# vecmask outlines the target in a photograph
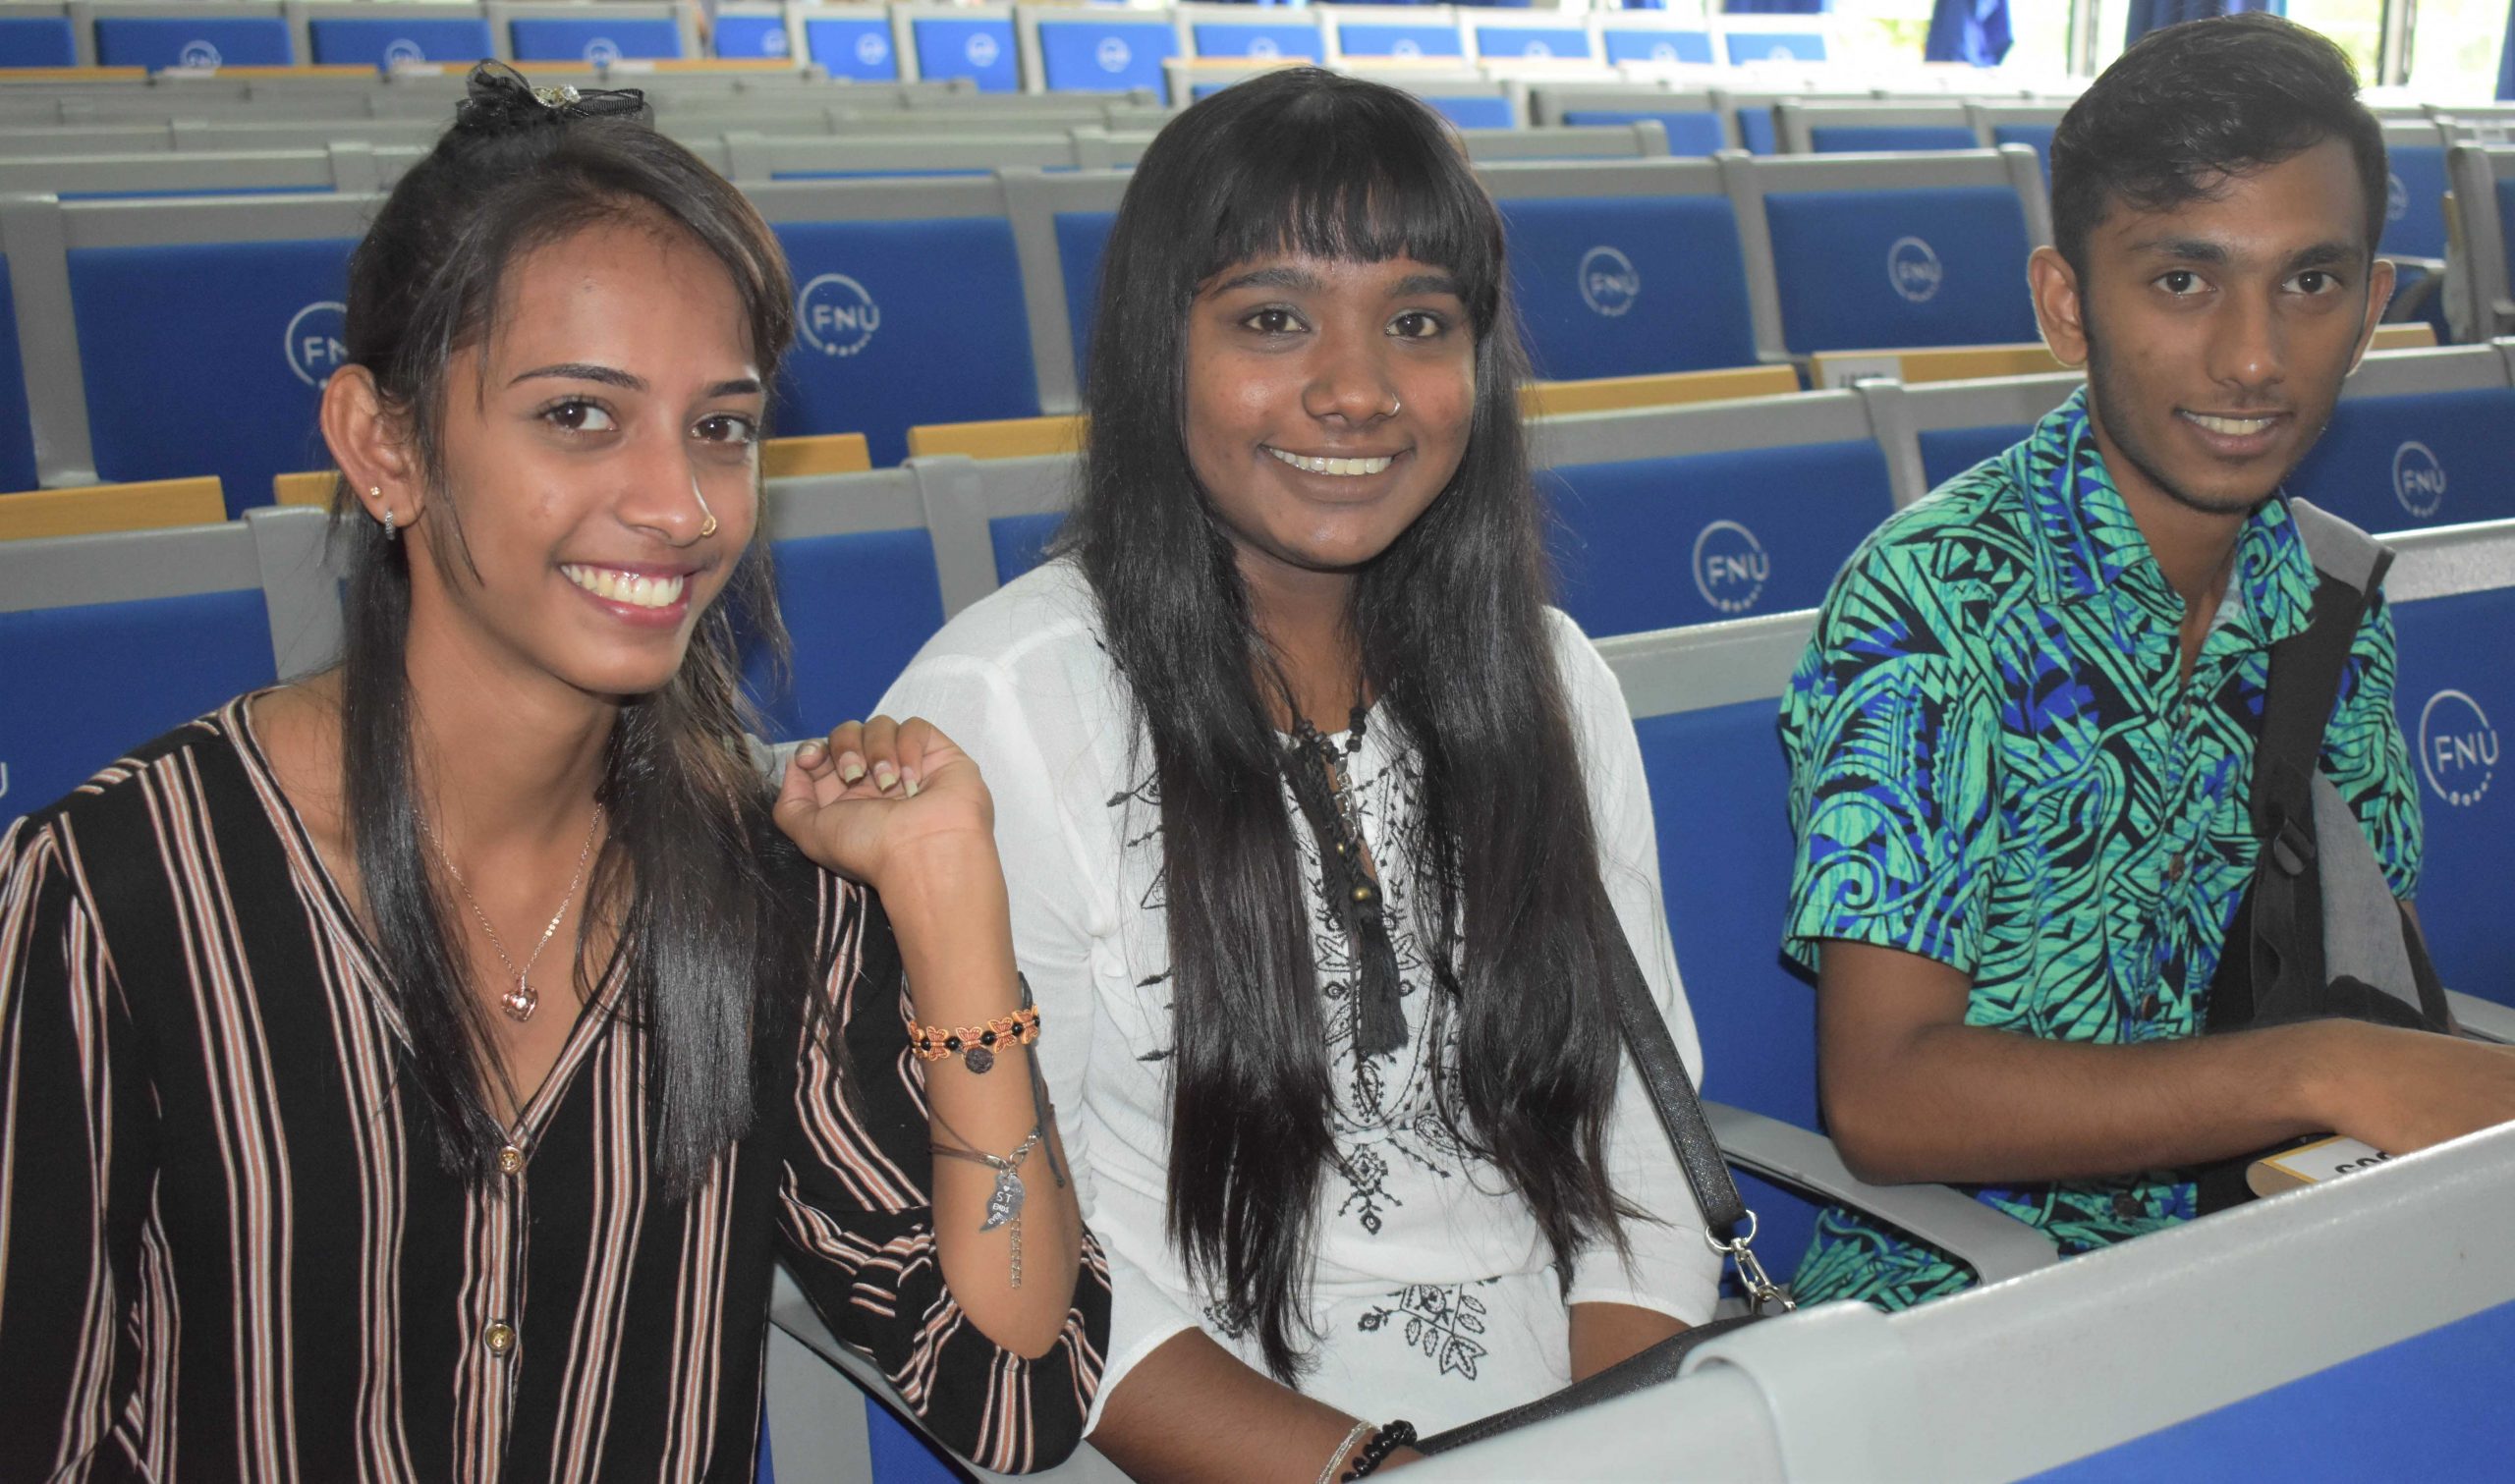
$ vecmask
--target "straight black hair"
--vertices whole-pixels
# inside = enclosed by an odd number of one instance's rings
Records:
[[[1462,464],[1434,504],[1359,575],[1350,615],[1368,684],[1422,761],[1423,829],[1408,846],[1419,870],[1418,920],[1437,985],[1426,1035],[1457,1025],[1458,1067],[1435,1072],[1441,1118],[1463,1146],[1495,1166],[1530,1206],[1565,1283],[1585,1246],[1625,1241],[1601,1148],[1621,1053],[1602,992],[1617,925],[1598,874],[1595,838],[1549,631],[1540,521],[1516,399],[1527,372],[1509,298],[1500,219],[1443,123],[1397,89],[1299,68],[1236,84],[1195,105],[1161,132],[1136,168],[1105,253],[1092,341],[1083,488],[1063,540],[1095,591],[1107,644],[1144,725],[1158,788],[1173,1008],[1170,1237],[1280,1380],[1299,1374],[1321,1168],[1335,1157],[1325,1035],[1293,827],[1280,790],[1277,736],[1259,676],[1271,673],[1226,529],[1192,472],[1183,435],[1185,320],[1201,287],[1229,266],[1280,253],[1375,262],[1409,255],[1458,278],[1476,336],[1477,404]]]
[[[2214,194],[2229,178],[2282,162],[2332,137],[2344,140],[2353,156],[2364,198],[2367,251],[2374,254],[2385,224],[2389,175],[2380,126],[2358,98],[2358,80],[2349,59],[2330,39],[2273,14],[2251,12],[2185,23],[2152,31],[2126,50],[2066,112],[2050,146],[2054,246],[2084,281],[2088,239],[2117,202],[2142,210],[2161,210]]]
[[[734,615],[739,611],[757,642],[784,645],[761,551],[755,546],[700,620],[684,664],[662,690],[631,700],[610,740],[598,793],[609,821],[572,955],[581,995],[594,991],[584,975],[582,923],[618,924],[619,1012],[648,1042],[648,1108],[659,1170],[669,1190],[685,1191],[756,1115],[755,1095],[775,1085],[770,1026],[794,1022],[810,976],[805,927],[778,913],[760,861],[780,841],[769,819],[770,793],[749,757]],[[600,224],[622,222],[688,237],[723,264],[745,307],[750,342],[767,377],[791,338],[791,288],[775,239],[745,197],[685,148],[653,132],[635,93],[536,94],[510,69],[483,63],[452,129],[396,186],[350,260],[345,359],[366,370],[405,430],[430,491],[427,519],[448,537],[430,546],[448,582],[477,581],[460,533],[464,492],[446,485],[443,440],[449,368],[457,355],[486,355],[508,270],[524,255]],[[504,1076],[467,962],[445,879],[422,845],[405,651],[412,604],[408,543],[386,539],[343,486],[335,494],[333,533],[348,555],[343,741],[346,810],[368,912],[410,1046],[405,1073],[421,1093],[439,1157],[449,1172],[483,1179],[505,1135],[482,1094],[489,1078]]]

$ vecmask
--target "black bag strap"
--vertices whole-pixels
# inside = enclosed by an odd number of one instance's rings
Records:
[[[1628,936],[1616,930],[1606,975],[1611,1002],[1623,1039],[1711,1234],[1724,1237],[1749,1218],[1668,1027],[1650,993]]]

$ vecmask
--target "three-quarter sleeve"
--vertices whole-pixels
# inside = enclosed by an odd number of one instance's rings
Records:
[[[1598,841],[1602,884],[1690,1075],[1700,1084],[1703,1069],[1699,1039],[1677,969],[1661,890],[1655,829],[1639,743],[1613,673],[1568,618],[1558,618],[1557,651],[1582,751],[1583,771]],[[1618,1195],[1652,1219],[1625,1223],[1630,1257],[1620,1262],[1610,1250],[1584,1254],[1570,1287],[1569,1303],[1611,1302],[1657,1310],[1692,1325],[1708,1321],[1715,1305],[1722,1261],[1705,1240],[1705,1221],[1630,1055],[1623,1062],[1605,1142],[1609,1179]]]
[[[1051,1466],[1075,1450],[1097,1388],[1110,1316],[1107,1275],[1097,1244],[1085,1233],[1073,1302],[1056,1341],[1045,1354],[1031,1360],[998,1346],[966,1317],[943,1279],[930,1200],[931,1158],[922,1065],[909,1053],[903,1029],[904,978],[888,929],[867,894],[848,890],[838,907],[838,951],[828,981],[827,1021],[801,1048],[780,1196],[780,1220],[794,1277],[837,1339],[872,1358],[927,1431],[982,1467],[1016,1473]]]
[[[140,1234],[151,1175],[153,1115],[141,1060],[114,965],[62,833],[46,816],[31,816],[0,838],[0,1479],[84,1478],[116,1422],[116,1402],[132,1385],[137,1347],[125,1318],[140,1289]]]

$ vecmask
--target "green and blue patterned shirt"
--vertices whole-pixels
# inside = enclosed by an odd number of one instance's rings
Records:
[[[2198,1033],[2226,930],[2257,860],[2247,802],[2271,643],[2305,628],[2316,578],[2310,557],[2282,500],[2267,501],[2242,527],[2228,590],[2187,684],[2178,678],[2177,632],[2184,610],[2107,474],[2079,393],[2037,425],[2027,439],[1888,520],[1837,577],[1781,708],[1796,853],[1785,948],[1812,968],[1824,939],[1879,944],[1949,963],[1973,978],[1966,1023],[2048,1039],[2119,1045]],[[2421,847],[2416,791],[2394,710],[2394,632],[2379,602],[2355,637],[2321,764],[2361,819],[2395,894],[2413,895]],[[1854,1297],[1893,1309],[1967,1287],[1971,1275],[1942,1254],[1838,1209],[1824,1212],[1794,1286],[1804,1299]],[[2188,1173],[2156,1170],[2105,1182],[1978,1189],[1978,1198],[2043,1231],[2071,1254],[2158,1229],[2194,1214]]]

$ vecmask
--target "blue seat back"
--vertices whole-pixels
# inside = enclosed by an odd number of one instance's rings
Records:
[[[120,754],[245,691],[274,682],[276,669],[263,595],[255,587],[180,596],[0,613],[0,819],[9,819],[52,801]]]
[[[0,68],[68,67],[76,65],[76,37],[66,17],[0,17]]]
[[[2373,532],[2515,518],[2515,389],[2500,387],[2393,396],[2345,398],[2337,405],[2324,434],[2288,479],[2286,489]]]
[[[896,81],[900,75],[891,29],[885,21],[874,19],[823,19],[808,17],[804,25],[810,59],[824,68],[833,79],[842,77],[862,81]]]
[[[1918,436],[1926,479],[1932,489],[1984,460],[1995,456],[2029,436],[2032,424],[1991,424],[1982,426],[1922,431]]]
[[[177,67],[211,68],[226,66],[289,66],[296,61],[287,23],[278,18],[218,18],[104,17],[94,23],[97,64],[110,67],[142,67],[153,71]]]
[[[764,650],[749,645],[745,678],[774,736],[788,738],[823,734],[843,720],[864,717],[922,645],[943,623],[944,613],[931,537],[922,529],[895,529],[798,537],[771,543],[779,606],[794,647],[788,684],[778,685]]]
[[[1825,41],[1821,35],[1803,31],[1763,31],[1742,30],[1733,27],[1724,32],[1729,64],[1740,65],[1764,61],[1824,62],[1827,58]]]
[[[1750,153],[1760,155],[1779,153],[1777,125],[1770,105],[1749,104],[1736,109],[1736,116],[1741,143]]]
[[[791,55],[792,43],[782,15],[718,15],[713,33],[714,54],[719,58],[738,59],[784,59]]]
[[[1458,129],[1508,129],[1518,127],[1519,121],[1510,99],[1506,96],[1481,94],[1460,95],[1426,94],[1423,100]]]
[[[1681,977],[1704,1050],[1704,1096],[1813,1130],[1817,1125],[1814,992],[1786,967],[1780,948],[1793,847],[1786,812],[1787,771],[1775,732],[1777,700],[1761,698],[1723,706],[1636,718],[1657,833],[1662,883]],[[1737,1177],[1742,1196],[1758,1216],[1757,1252],[1777,1279],[1807,1250],[1816,1205],[1741,1173]]]
[[[349,239],[72,248],[68,264],[93,448],[100,477],[116,482],[216,473],[223,481],[230,514],[270,501],[272,476],[325,466],[327,459],[314,422],[321,385],[344,356],[342,319]],[[182,373],[171,369],[169,343],[180,347]]]
[[[1011,20],[1000,18],[951,18],[920,17],[912,22],[912,32],[917,52],[920,77],[929,80],[971,79],[980,91],[1011,92],[1020,87],[1018,48]]]
[[[2030,341],[2039,335],[2024,275],[2031,247],[2023,205],[2015,191],[1997,185],[1901,190],[1774,192],[1765,197],[1787,349],[1796,356],[1830,350],[1902,348]]]
[[[1966,150],[1980,145],[1971,129],[1961,126],[1904,125],[1816,125],[1809,130],[1813,152],[1825,153]]]
[[[1501,200],[1516,294],[1537,373],[1545,379],[1571,379],[1755,364],[1758,359],[1735,215],[1726,196],[1657,196],[1513,198]]]
[[[1994,145],[2014,143],[2027,145],[2036,153],[2048,189],[2050,170],[2050,154],[2055,126],[2048,124],[2009,124],[1993,126],[1991,133]]]
[[[1041,19],[1037,30],[1044,83],[1050,91],[1109,92],[1141,88],[1161,89],[1164,84],[1162,61],[1177,54],[1177,34],[1170,22],[1127,19],[1124,12],[1104,17],[1086,12],[1075,19]]]
[[[1569,59],[1589,60],[1593,55],[1590,33],[1582,27],[1504,23],[1500,24],[1477,24],[1474,27],[1481,58]]]
[[[1423,57],[1463,57],[1464,48],[1458,31],[1451,26],[1428,24],[1376,23],[1365,25],[1343,24],[1338,27],[1339,50],[1345,57],[1389,57],[1405,59]]]
[[[1634,62],[1680,63],[1709,66],[1714,59],[1709,31],[1657,28],[1618,28],[1609,24],[1602,31],[1606,61],[1611,64]]]
[[[1114,226],[1114,211],[1073,211],[1055,213],[1054,226],[1079,386],[1088,380],[1090,338],[1098,296],[1099,266]]]
[[[483,19],[414,19],[315,18],[307,23],[314,63],[322,65],[360,65],[387,69],[401,64],[475,62],[496,56],[490,27]]]
[[[1323,56],[1323,41],[1315,24],[1288,23],[1265,25],[1201,23],[1192,25],[1191,35],[1196,54],[1201,57],[1237,57],[1267,61],[1286,57],[1317,61]]]
[[[1552,539],[1558,603],[1593,636],[1622,634],[1816,606],[1844,560],[1894,506],[1885,459],[1873,441],[1789,445],[1611,463],[1554,467],[1544,476],[1556,506]]]
[[[2389,171],[2386,221],[2379,250],[2410,256],[2443,258],[2447,252],[2444,199],[2449,191],[2444,146],[2404,145],[2387,148]]]
[[[2425,829],[2426,852],[2418,901],[2420,920],[2440,978],[2451,988],[2515,1006],[2515,941],[2504,929],[2509,900],[2508,841],[2515,838],[2515,758],[2504,745],[2515,733],[2515,583],[2393,605],[2399,649],[2396,699],[2402,734],[2411,748]]]
[[[798,335],[780,372],[779,431],[794,434],[863,431],[876,465],[894,464],[906,456],[906,428],[922,423],[1032,416],[1040,412],[1012,229],[1001,216],[922,220],[789,222],[775,227],[798,287]]]
[[[33,490],[38,483],[25,375],[19,352],[13,290],[6,258],[0,258],[0,493]]]
[[[677,59],[683,55],[680,27],[671,20],[659,18],[620,18],[602,21],[548,18],[519,18],[510,22],[510,37],[516,61],[585,61],[598,64],[617,59]]]
[[[1657,120],[1665,130],[1670,154],[1684,156],[1708,156],[1728,146],[1719,113],[1705,110],[1566,109],[1561,117],[1567,126],[1619,125]]]
[[[993,518],[989,522],[989,534],[1000,582],[1008,582],[1038,565],[1058,532],[1064,517],[1059,512]]]

